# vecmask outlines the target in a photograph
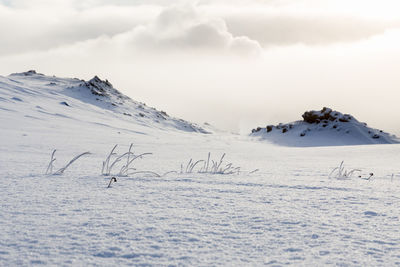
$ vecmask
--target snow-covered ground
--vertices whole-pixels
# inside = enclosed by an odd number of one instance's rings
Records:
[[[25,80],[24,91],[10,89],[8,78],[23,83],[22,78],[0,77],[0,203],[0,266],[55,265],[93,266],[150,265],[163,266],[266,265],[277,266],[289,264],[307,266],[335,265],[344,266],[400,266],[400,145],[384,145],[313,147],[283,147],[241,136],[221,133],[206,134],[188,131],[173,122],[160,126],[155,113],[145,122],[67,95],[46,90],[45,96],[37,96],[43,89],[41,82],[35,89],[33,79]],[[126,177],[117,177],[118,182],[107,188],[110,177],[101,175],[102,163],[115,144],[118,155],[127,151],[132,142],[135,154],[147,152],[154,153],[134,162],[135,169],[163,173],[174,170],[178,171],[191,160],[207,159],[208,152],[215,161],[225,152],[224,162],[241,167],[241,173],[229,175],[196,173],[173,173],[160,177],[138,174]],[[62,167],[77,154],[87,151],[92,153],[79,159],[68,168],[63,175],[44,175],[53,149],[57,149],[55,169]],[[343,161],[346,169],[361,169],[351,179],[337,179],[328,175]],[[371,180],[364,180],[371,172],[375,173]],[[133,116],[136,109],[130,109]]]

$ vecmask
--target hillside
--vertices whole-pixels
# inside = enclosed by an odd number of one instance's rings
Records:
[[[165,111],[159,111],[144,104],[133,100],[115,89],[108,80],[102,80],[96,76],[90,80],[86,81],[75,78],[60,78],[53,76],[48,76],[32,71],[12,74],[6,77],[0,76],[0,100],[3,116],[12,116],[14,122],[27,124],[42,125],[58,123],[73,124],[85,123],[90,124],[96,123],[111,128],[125,128],[142,132],[149,128],[166,131],[175,130],[187,132],[209,133],[199,126],[181,119],[170,117]],[[60,120],[54,121],[55,116]]]

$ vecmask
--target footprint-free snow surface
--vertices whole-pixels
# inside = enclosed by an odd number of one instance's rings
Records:
[[[302,116],[304,120],[286,124],[281,123],[278,125],[269,125],[264,128],[260,127],[253,129],[251,135],[270,142],[281,145],[302,147],[321,146],[361,145],[374,144],[395,144],[400,143],[400,139],[395,136],[380,130],[369,127],[366,123],[360,122],[350,114],[345,114],[325,107],[319,111],[307,111]]]
[[[308,266],[336,265],[343,266],[400,266],[400,146],[395,144],[383,145],[297,148],[276,146],[265,142],[257,142],[246,137],[220,133],[204,134],[199,131],[181,131],[182,127],[174,128],[174,122],[146,123],[110,109],[105,109],[91,99],[87,101],[60,92],[43,89],[43,78],[35,80],[16,75],[1,78],[0,89],[0,230],[0,266],[50,265],[55,266],[184,266],[281,266],[285,265]],[[126,156],[111,168],[110,175],[101,175],[108,170],[102,166],[112,148],[118,143],[110,162],[129,150],[132,142],[134,154],[151,153],[133,161],[131,175],[117,176],[127,161]],[[45,174],[55,148],[53,173],[64,166],[77,155],[87,151],[92,153],[83,156],[73,163],[60,175]],[[339,177],[339,170],[331,171],[344,160],[344,170],[358,169],[351,178]],[[219,162],[225,152],[221,167],[236,171],[230,174],[210,173],[211,167]],[[118,181],[107,188],[112,174]],[[208,173],[203,173],[207,161],[210,165]],[[75,89],[83,83],[77,79]],[[63,80],[70,86],[70,80]]]

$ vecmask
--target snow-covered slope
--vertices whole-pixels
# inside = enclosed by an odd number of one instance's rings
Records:
[[[207,133],[207,131],[196,125],[183,120],[170,117],[166,112],[147,107],[144,103],[137,102],[124,95],[114,88],[110,82],[106,80],[104,81],[96,76],[92,79],[87,81],[77,79],[52,77],[37,73],[34,71],[12,74],[7,77],[0,76],[0,107],[3,111],[16,112],[26,118],[37,120],[37,124],[41,121],[49,121],[49,117],[56,117],[70,120],[85,120],[89,123],[98,123],[105,124],[111,127],[115,127],[116,125],[133,128],[149,127],[164,130],[179,130],[189,132]],[[13,117],[18,117],[14,113]]]
[[[302,116],[304,120],[286,124],[270,125],[264,128],[259,127],[252,130],[251,136],[258,137],[280,145],[295,146],[327,146],[350,145],[377,144],[395,144],[400,142],[397,137],[381,130],[371,128],[365,123],[360,122],[352,116],[348,114],[344,114],[325,107],[320,111],[311,111],[305,112]]]
[[[158,112],[144,106],[146,117],[136,116],[136,103],[130,108],[130,100],[116,93],[104,82],[105,90],[78,80],[43,76],[33,73],[24,73],[0,78],[0,266],[240,266],[395,266],[400,264],[400,167],[400,145],[379,145],[304,148],[280,147],[244,136],[232,135],[218,131],[211,134],[195,134],[177,129],[172,118],[156,122]],[[160,174],[170,172],[163,176],[136,174],[117,177],[118,181],[108,188],[110,176],[102,175],[102,164],[117,143],[116,153],[120,155],[128,151],[132,142],[135,155],[147,152],[154,153],[136,161],[131,167],[139,171],[149,170]],[[201,159],[206,160],[209,152],[216,165],[225,152],[224,162],[241,168],[241,172],[228,175],[205,173],[179,173],[180,168]],[[54,165],[56,170],[64,166],[75,156],[86,151],[92,152],[74,163],[61,175],[45,175],[53,149],[57,149]],[[343,159],[346,170],[359,169],[355,176],[346,179],[338,179],[329,174]],[[116,175],[126,161],[126,157],[115,165],[112,174]],[[108,96],[92,95],[91,89]],[[374,173],[372,180],[364,180],[370,173]]]

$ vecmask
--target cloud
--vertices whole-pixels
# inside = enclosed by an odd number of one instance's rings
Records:
[[[389,21],[381,21],[374,19],[361,18],[354,16],[335,14],[325,14],[305,13],[299,12],[297,13],[277,11],[267,11],[263,12],[251,10],[252,11],[228,14],[223,17],[228,27],[229,31],[236,35],[244,35],[259,42],[265,47],[272,45],[278,46],[285,45],[291,45],[300,43],[308,45],[324,45],[338,43],[353,42],[369,38],[373,36],[382,34],[388,29],[398,26],[400,24]]]
[[[335,43],[359,41],[380,34],[393,27],[398,27],[400,23],[391,21],[367,18],[361,18],[351,14],[331,13],[310,8],[314,3],[310,0],[299,0],[301,8],[295,9],[294,1],[284,0],[237,0],[233,1],[219,0],[199,0],[196,5],[175,5],[179,0],[80,0],[20,0],[10,1],[0,0],[0,35],[3,39],[0,43],[0,56],[50,50],[92,40],[108,38],[127,48],[148,51],[186,51],[191,50],[251,54],[258,54],[262,47],[291,45],[300,43],[308,45],[325,45]]]
[[[137,27],[131,31],[115,37],[114,39],[126,42],[136,49],[147,50],[159,50],[163,51],[168,50],[176,51],[183,50],[202,50],[210,52],[230,52],[244,54],[256,54],[261,52],[261,47],[259,43],[245,36],[235,36],[228,31],[225,21],[219,18],[210,17],[205,14],[200,12],[195,6],[187,5],[167,8],[161,12],[155,21],[145,26]]]
[[[114,6],[97,6],[87,9],[78,9],[74,6],[70,6],[66,3],[62,5],[55,7],[51,5],[39,5],[31,8],[20,2],[21,7],[10,7],[0,4],[0,34],[1,38],[0,47],[0,55],[7,55],[24,53],[54,49],[61,46],[65,46],[103,36],[111,36],[128,31],[139,25],[147,23],[160,12],[161,7],[153,6],[134,6],[130,7]]]
[[[6,36],[0,44],[0,56],[46,50],[74,45],[80,42],[86,42],[98,39],[102,42],[108,38],[110,42],[114,42],[120,47],[147,51],[151,50],[156,51],[201,50],[211,52],[222,52],[246,54],[258,54],[261,50],[261,46],[255,41],[245,36],[235,36],[229,32],[224,20],[199,11],[195,5],[182,5],[170,7],[137,5],[128,7],[96,5],[92,8],[79,10],[69,5],[68,1],[58,0],[63,8],[54,9],[45,5],[46,0],[42,0],[39,5],[34,8],[24,1],[17,2],[21,8],[13,8],[0,5],[0,32],[0,36]]]

